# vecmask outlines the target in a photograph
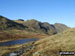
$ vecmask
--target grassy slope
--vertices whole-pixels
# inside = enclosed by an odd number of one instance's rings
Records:
[[[0,56],[9,56],[9,53],[14,52],[15,52],[19,51],[22,47],[26,48],[33,44],[33,42],[31,42],[27,43],[18,45],[6,46],[1,46],[0,49]]]
[[[7,30],[14,29],[21,29],[19,30],[23,29],[26,29],[27,27],[19,23],[17,23],[3,16],[0,16],[0,30],[5,30],[9,29]]]
[[[65,51],[75,51],[75,29],[74,28],[72,29],[66,30],[65,32],[58,34],[47,38],[41,39],[43,40],[37,41],[35,44],[36,48],[35,51],[36,49],[35,53],[34,51],[32,56],[39,56],[37,55],[44,56],[59,56],[59,52],[60,50]],[[24,54],[23,56],[25,56]],[[36,55],[36,53],[37,53],[37,54]]]
[[[49,35],[44,34],[34,33],[35,32],[30,32],[23,30],[8,30],[6,31],[0,31],[0,41],[6,41],[19,39],[30,38],[43,38]]]
[[[59,23],[55,23],[54,25],[58,33],[62,32],[68,29],[70,29],[70,27],[69,27],[64,24]]]

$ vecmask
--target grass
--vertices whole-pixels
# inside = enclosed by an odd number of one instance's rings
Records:
[[[14,52],[15,52],[19,51],[22,47],[26,48],[33,44],[33,42],[31,42],[27,43],[18,45],[6,46],[1,46],[0,49],[0,56],[9,56],[9,53]]]
[[[59,56],[59,51],[75,51],[75,28],[71,29],[70,29],[56,35],[45,38],[40,40],[36,42],[35,42],[34,46],[36,46],[36,50],[35,48],[33,53],[32,54],[31,52],[32,56]],[[26,55],[28,56],[30,54]],[[23,56],[25,56],[24,54]],[[37,53],[37,54],[36,55],[36,53]]]
[[[30,32],[23,30],[18,30],[14,29],[14,30],[1,31],[0,32],[0,42],[8,41],[13,40],[19,39],[32,38],[44,38],[44,37],[49,35],[43,34],[42,34]]]
[[[75,41],[75,28],[71,29],[70,29],[58,34],[52,36],[48,36],[45,38],[38,41],[33,44],[35,47],[35,49],[32,49],[22,55],[23,56],[59,56],[59,51],[75,51],[75,43],[74,45]],[[1,50],[0,54],[1,52],[0,56],[3,54],[4,55],[5,55],[11,52],[12,51],[19,50],[22,46],[27,47],[30,45],[32,45],[32,43],[28,43],[26,44],[20,45],[10,46],[4,47],[0,47],[0,52]]]

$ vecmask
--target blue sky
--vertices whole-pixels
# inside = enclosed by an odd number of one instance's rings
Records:
[[[0,15],[2,15],[12,20],[15,20],[20,19],[20,18],[25,20],[34,19],[44,22],[49,22],[51,24],[58,23],[62,23],[67,25],[71,27],[75,27],[75,0],[0,0]]]

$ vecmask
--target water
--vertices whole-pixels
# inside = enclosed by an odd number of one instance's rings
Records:
[[[8,56],[17,56],[17,54],[15,53],[10,53],[10,55]]]
[[[0,46],[6,46],[19,44],[23,44],[29,42],[40,40],[37,38],[28,38],[26,39],[14,40],[6,42],[0,42]]]

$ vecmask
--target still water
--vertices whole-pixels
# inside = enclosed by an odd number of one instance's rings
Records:
[[[19,44],[23,44],[29,42],[40,40],[37,38],[26,38],[26,39],[14,40],[6,42],[0,42],[0,46],[6,46]]]

